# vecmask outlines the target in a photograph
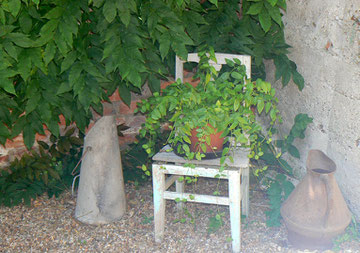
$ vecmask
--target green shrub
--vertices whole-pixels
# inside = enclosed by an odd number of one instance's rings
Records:
[[[0,171],[0,205],[13,206],[23,203],[27,205],[31,205],[31,199],[36,199],[37,196],[46,192],[50,198],[53,196],[58,197],[60,193],[66,189],[71,185],[73,177],[72,172],[81,157],[83,143],[81,133],[80,137],[72,136],[76,128],[71,128],[64,135],[57,138],[52,134],[50,138],[50,145],[44,142],[39,142],[39,151],[32,150],[28,153],[26,153],[19,159],[15,159],[8,168]]]

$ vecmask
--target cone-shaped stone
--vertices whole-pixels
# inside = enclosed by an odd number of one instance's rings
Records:
[[[89,224],[103,224],[118,220],[122,217],[126,209],[126,203],[122,168],[118,138],[116,125],[114,116],[103,116],[91,129],[85,137],[84,150],[80,173],[80,179],[75,214],[75,218],[82,222]]]

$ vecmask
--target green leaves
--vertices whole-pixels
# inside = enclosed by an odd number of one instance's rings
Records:
[[[251,15],[256,15],[260,14],[263,8],[263,3],[261,2],[257,2],[253,4],[251,4],[249,10],[245,13]]]
[[[270,210],[266,212],[267,218],[266,225],[272,227],[276,227],[281,225],[280,220],[281,216],[280,215],[280,209],[282,202],[286,200],[295,187],[294,186],[286,177],[285,175],[281,174],[277,174],[275,178],[271,180],[271,182],[270,186],[267,191],[268,199],[269,197]]]
[[[294,83],[298,86],[299,90],[302,90],[304,87],[304,79],[301,75],[297,70],[297,66],[296,65],[293,61],[289,60],[287,56],[285,54],[281,54],[281,55],[275,57],[274,59],[274,63],[276,67],[276,69],[275,76],[276,80],[282,78],[282,82],[283,86],[286,86],[289,82],[292,75]]]
[[[131,101],[131,94],[128,87],[127,86],[125,82],[121,82],[118,91],[120,96],[124,103],[130,107]]]
[[[16,17],[20,10],[21,6],[21,0],[8,0],[8,1],[4,3],[4,7],[5,7],[4,9],[8,11],[15,17]]]
[[[264,31],[267,32],[269,31],[272,24],[271,19],[271,17],[269,13],[264,9],[263,8],[259,15],[259,18],[260,24]]]
[[[258,66],[261,66],[263,57],[280,55],[277,50],[283,51],[283,47],[278,47],[277,38],[282,43],[282,30],[273,30],[281,25],[280,7],[284,6],[284,1],[267,0],[244,2],[244,17],[240,21],[236,14],[238,3],[229,3],[224,5],[216,0],[209,1],[210,4],[200,4],[189,1],[174,1],[154,0],[150,1],[120,0],[38,1],[5,0],[0,4],[0,35],[2,42],[0,46],[0,94],[13,94],[12,99],[19,105],[17,117],[24,111],[41,114],[37,119],[55,133],[58,131],[57,122],[59,114],[63,114],[68,124],[76,120],[84,128],[90,117],[89,108],[99,108],[106,92],[118,88],[122,99],[128,106],[131,102],[131,91],[140,92],[143,84],[147,82],[153,92],[160,92],[160,78],[164,78],[173,67],[174,53],[185,59],[189,51],[202,44],[211,44],[216,46],[216,51],[228,51],[253,55]],[[280,58],[277,74],[286,83],[292,78],[299,87],[305,82],[292,62]],[[258,110],[271,112],[271,104],[253,101]],[[31,143],[32,132],[37,132],[37,127],[26,128],[27,144]],[[239,96],[230,106],[240,113],[241,102]],[[240,82],[244,76],[235,73],[230,76]],[[6,125],[11,133],[14,126]],[[175,112],[176,106],[172,103],[171,109]],[[31,85],[38,82],[36,88]]]
[[[25,125],[23,131],[23,135],[24,143],[28,149],[31,149],[32,145],[33,146],[35,139],[35,132],[31,124],[29,124],[29,123]]]
[[[103,13],[106,20],[110,23],[114,20],[117,14],[117,9],[114,1],[112,0],[107,0],[104,5],[103,8]]]

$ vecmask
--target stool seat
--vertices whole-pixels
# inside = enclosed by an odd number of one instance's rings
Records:
[[[155,239],[156,242],[161,242],[164,236],[165,214],[165,200],[173,200],[186,198],[187,202],[193,202],[222,205],[228,205],[230,210],[230,216],[232,243],[233,252],[240,252],[241,233],[241,212],[248,217],[249,210],[249,157],[248,159],[249,150],[237,148],[232,151],[233,162],[226,160],[228,165],[224,171],[219,172],[220,164],[220,158],[216,159],[202,160],[187,160],[177,155],[171,151],[169,146],[165,146],[162,150],[153,157],[153,163],[152,167],[153,173],[153,193],[154,207]],[[176,180],[181,176],[193,176],[213,178],[228,179],[229,197],[186,193],[184,191],[184,182]],[[166,190],[175,182],[176,184],[176,192]],[[179,202],[177,205],[179,209],[183,207],[184,202]],[[190,163],[195,165],[194,169],[185,165]],[[170,174],[170,178],[165,176]]]

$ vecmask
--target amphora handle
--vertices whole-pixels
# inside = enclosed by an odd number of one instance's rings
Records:
[[[323,219],[323,226],[325,229],[329,223],[330,210],[333,210],[335,204],[334,201],[332,181],[332,176],[336,170],[336,164],[325,154],[319,150],[310,150],[308,154],[307,163],[307,169],[319,177],[320,180],[324,183],[327,197],[327,203],[326,212]]]

